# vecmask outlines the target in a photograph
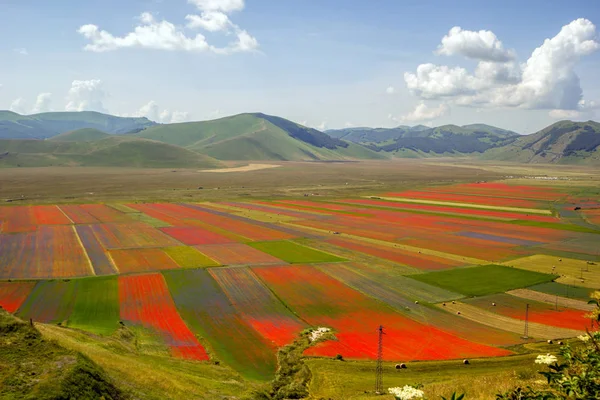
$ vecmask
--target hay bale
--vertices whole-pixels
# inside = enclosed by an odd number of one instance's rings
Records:
[[[446,305],[446,303],[443,303],[444,308]]]
[[[457,311],[457,315],[460,315],[462,313],[459,311]]]
[[[492,302],[492,306],[494,306],[495,308],[496,304],[495,302],[494,302]]]
[[[547,340],[548,345],[549,344],[553,344],[553,341],[551,340]]]
[[[456,304],[456,302],[454,301],[452,301],[452,304]]]
[[[396,370],[401,369],[401,365],[400,364],[396,364],[395,367],[395,369],[398,369]]]
[[[470,363],[468,359],[464,359],[463,362],[464,365],[469,365]]]
[[[560,342],[559,340],[558,345],[563,345],[564,344],[561,340]]]
[[[419,304],[419,301],[415,301],[415,304]]]
[[[401,363],[400,366],[401,369],[407,369],[407,367],[405,363]]]

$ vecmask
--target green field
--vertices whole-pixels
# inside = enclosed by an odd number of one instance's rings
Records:
[[[112,277],[104,277],[90,278],[73,281],[76,285],[75,292],[75,298],[73,310],[68,319],[68,326],[104,335],[110,335],[119,327],[119,305],[118,282],[117,277]]]
[[[587,302],[590,299],[591,295],[594,291],[594,289],[563,284],[555,282],[548,282],[535,285],[527,288],[528,289],[548,294],[585,301]]]
[[[320,251],[289,241],[273,241],[271,242],[260,242],[248,243],[248,245],[289,263],[312,263],[335,262],[346,261],[345,259]]]
[[[496,265],[481,266],[434,272],[417,275],[411,275],[410,278],[469,296],[479,296],[496,293],[504,292],[508,290],[530,286],[537,284],[551,281],[558,276]]]
[[[162,249],[179,265],[184,268],[193,268],[204,267],[219,266],[220,264],[206,256],[196,249],[192,247],[184,246],[178,246],[176,247],[170,247]]]

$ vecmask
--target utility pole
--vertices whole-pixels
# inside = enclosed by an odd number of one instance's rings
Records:
[[[529,305],[527,302],[526,306],[525,315],[525,326],[523,339],[529,339],[528,334],[528,317],[529,309]]]
[[[384,333],[382,324],[377,328],[378,334],[378,339],[377,356],[376,375],[376,379],[375,390],[376,394],[383,394],[383,337]]]

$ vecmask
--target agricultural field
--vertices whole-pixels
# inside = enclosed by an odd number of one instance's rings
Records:
[[[332,330],[326,339],[301,350],[313,374],[312,391],[326,395],[342,389],[325,387],[331,376],[320,376],[338,354],[349,362],[340,369],[370,365],[377,355],[376,328],[385,326],[384,358],[388,363],[409,362],[425,369],[468,358],[483,366],[502,360],[526,359],[529,347],[549,339],[574,337],[589,327],[587,298],[600,287],[600,228],[594,229],[594,209],[583,209],[580,219],[566,218],[558,211],[579,200],[570,187],[501,182],[442,185],[336,196],[240,197],[211,202],[201,201],[145,202],[132,200],[104,203],[24,205],[0,207],[0,306],[19,317],[41,325],[46,333],[67,343],[88,333],[101,342],[133,338],[129,344],[112,345],[162,363],[186,363],[174,369],[218,370],[230,380],[253,382],[248,387],[265,385],[277,375],[279,349],[297,341],[306,330],[324,326]],[[528,303],[529,339],[522,337]],[[106,347],[82,347],[95,357]],[[109,370],[119,370],[115,363],[107,363]]]

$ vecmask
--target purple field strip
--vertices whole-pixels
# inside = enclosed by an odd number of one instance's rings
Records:
[[[25,267],[34,263],[34,254],[36,237],[35,233],[19,233],[21,234],[0,235],[0,278],[5,279],[26,277],[24,270]]]
[[[202,207],[197,205],[182,203],[180,205],[188,207],[197,210],[205,212],[235,220],[270,229],[285,233],[298,237],[317,238],[314,234],[309,233],[298,230],[292,228],[284,227],[279,225],[255,220],[247,218],[231,213],[223,212],[208,208]]]
[[[491,241],[512,244],[522,246],[533,246],[545,244],[542,242],[540,242],[522,239],[488,234],[477,232],[460,232],[456,235],[460,236]]]
[[[96,275],[107,275],[116,274],[117,272],[104,249],[97,239],[91,226],[87,225],[76,226],[76,230],[91,262]]]

